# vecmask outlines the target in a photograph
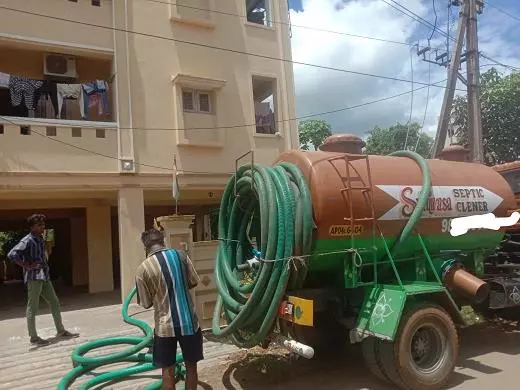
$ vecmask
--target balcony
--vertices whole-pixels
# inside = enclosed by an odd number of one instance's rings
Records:
[[[117,173],[119,169],[118,160],[118,146],[117,127],[115,123],[99,122],[71,121],[49,119],[6,117],[0,117],[0,171],[5,172],[71,173]]]
[[[117,124],[113,120],[115,108],[112,97],[114,92],[110,78],[111,68],[111,61],[96,58],[80,57],[70,57],[59,55],[45,63],[46,53],[35,51],[0,48],[0,168],[1,172],[93,173],[118,172],[118,143]],[[68,77],[58,76],[59,72],[65,73]],[[63,58],[67,59],[64,63],[60,62]]]
[[[92,27],[91,25],[106,26],[111,27],[113,23],[112,12],[112,0],[25,0],[21,1],[13,0],[0,0],[0,6],[6,7],[0,11],[0,24],[2,28],[0,34],[0,40],[15,41],[18,45],[27,47],[37,45],[47,49],[43,46],[64,47],[94,51],[113,51],[113,32],[109,29]],[[72,23],[65,20],[79,21],[86,24]]]

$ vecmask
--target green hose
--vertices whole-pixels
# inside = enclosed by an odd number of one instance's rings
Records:
[[[218,296],[213,317],[212,330],[217,338],[231,337],[235,344],[244,348],[249,348],[261,343],[274,328],[280,304],[288,287],[300,287],[305,276],[303,269],[298,269],[296,261],[292,261],[295,256],[307,255],[311,253],[313,221],[310,192],[304,177],[298,167],[292,164],[283,162],[271,167],[255,164],[249,164],[241,167],[227,184],[221,203],[219,218],[219,237],[221,241],[217,253],[215,268],[215,275],[218,292]],[[244,280],[246,276],[237,268],[244,265],[244,259],[251,258],[255,255],[261,257],[258,267],[250,269],[249,281]],[[221,329],[220,320],[223,312],[227,326]],[[252,236],[256,237],[256,248],[252,246]]]
[[[415,225],[420,221],[424,209],[427,205],[431,190],[431,175],[427,161],[420,155],[411,151],[397,151],[390,154],[390,156],[403,157],[407,157],[413,159],[419,166],[422,176],[422,187],[417,204],[409,219],[398,238],[394,243],[391,250],[392,257],[396,253],[399,248],[409,236],[415,227]]]
[[[95,375],[92,379],[88,380],[79,387],[80,390],[85,390],[106,382],[118,381],[133,375],[150,371],[157,369],[152,365],[152,353],[140,352],[151,347],[153,342],[153,330],[145,321],[139,320],[129,316],[128,311],[129,304],[136,293],[136,289],[134,288],[124,302],[122,309],[122,315],[125,323],[136,326],[143,332],[144,336],[127,336],[104,338],[88,342],[79,346],[74,349],[71,356],[74,368],[67,373],[61,380],[57,386],[57,390],[67,390],[77,378],[105,365],[124,362],[137,363],[135,365],[117,370]],[[131,345],[132,346],[122,351],[107,355],[92,357],[84,356],[90,351],[98,348],[123,344]],[[181,353],[177,353],[175,375],[178,376],[184,376],[183,358]],[[162,379],[146,387],[147,390],[156,389],[160,389],[162,383]]]

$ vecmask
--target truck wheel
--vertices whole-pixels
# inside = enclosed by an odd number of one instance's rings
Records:
[[[361,344],[361,349],[365,364],[372,374],[376,376],[380,380],[387,383],[392,383],[389,379],[385,374],[382,369],[382,363],[380,359],[380,355],[379,351],[380,341],[377,337],[367,337]]]
[[[381,342],[380,349],[380,357],[382,364],[382,370],[398,387],[408,390],[437,390],[443,388],[453,372],[459,352],[458,335],[456,327],[448,314],[441,307],[434,305],[425,305],[417,307],[412,307],[402,319],[395,342]]]

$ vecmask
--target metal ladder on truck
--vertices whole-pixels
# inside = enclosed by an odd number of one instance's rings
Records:
[[[375,213],[371,172],[368,155],[362,155],[344,154],[344,155],[328,159],[344,183],[345,187],[340,190],[349,210],[349,216],[344,218],[344,220],[350,222],[350,247],[346,252],[351,254],[351,261],[345,263],[345,267],[349,267],[352,274],[353,285],[344,287],[356,287],[376,284],[378,279],[377,270],[377,252],[375,242],[376,238],[377,222],[375,217]],[[362,226],[370,222],[371,227],[372,239],[372,244],[370,248],[357,248],[356,243],[355,233],[356,224],[360,222]],[[369,217],[359,218],[355,217],[354,213],[353,198],[352,194],[356,191],[363,193],[365,204],[369,210]],[[369,281],[359,281],[361,278],[361,271],[365,267],[363,255],[372,257],[373,273],[373,280]],[[366,170],[367,176],[366,178],[367,184],[352,165],[352,161],[358,161],[365,160]],[[345,176],[334,163],[341,160],[345,163]],[[353,180],[361,184],[354,186],[352,184]]]

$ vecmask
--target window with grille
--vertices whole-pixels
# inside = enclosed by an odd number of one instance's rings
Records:
[[[212,96],[211,92],[203,91],[190,90],[184,89],[182,92],[182,96],[183,110],[187,112],[212,113]]]

